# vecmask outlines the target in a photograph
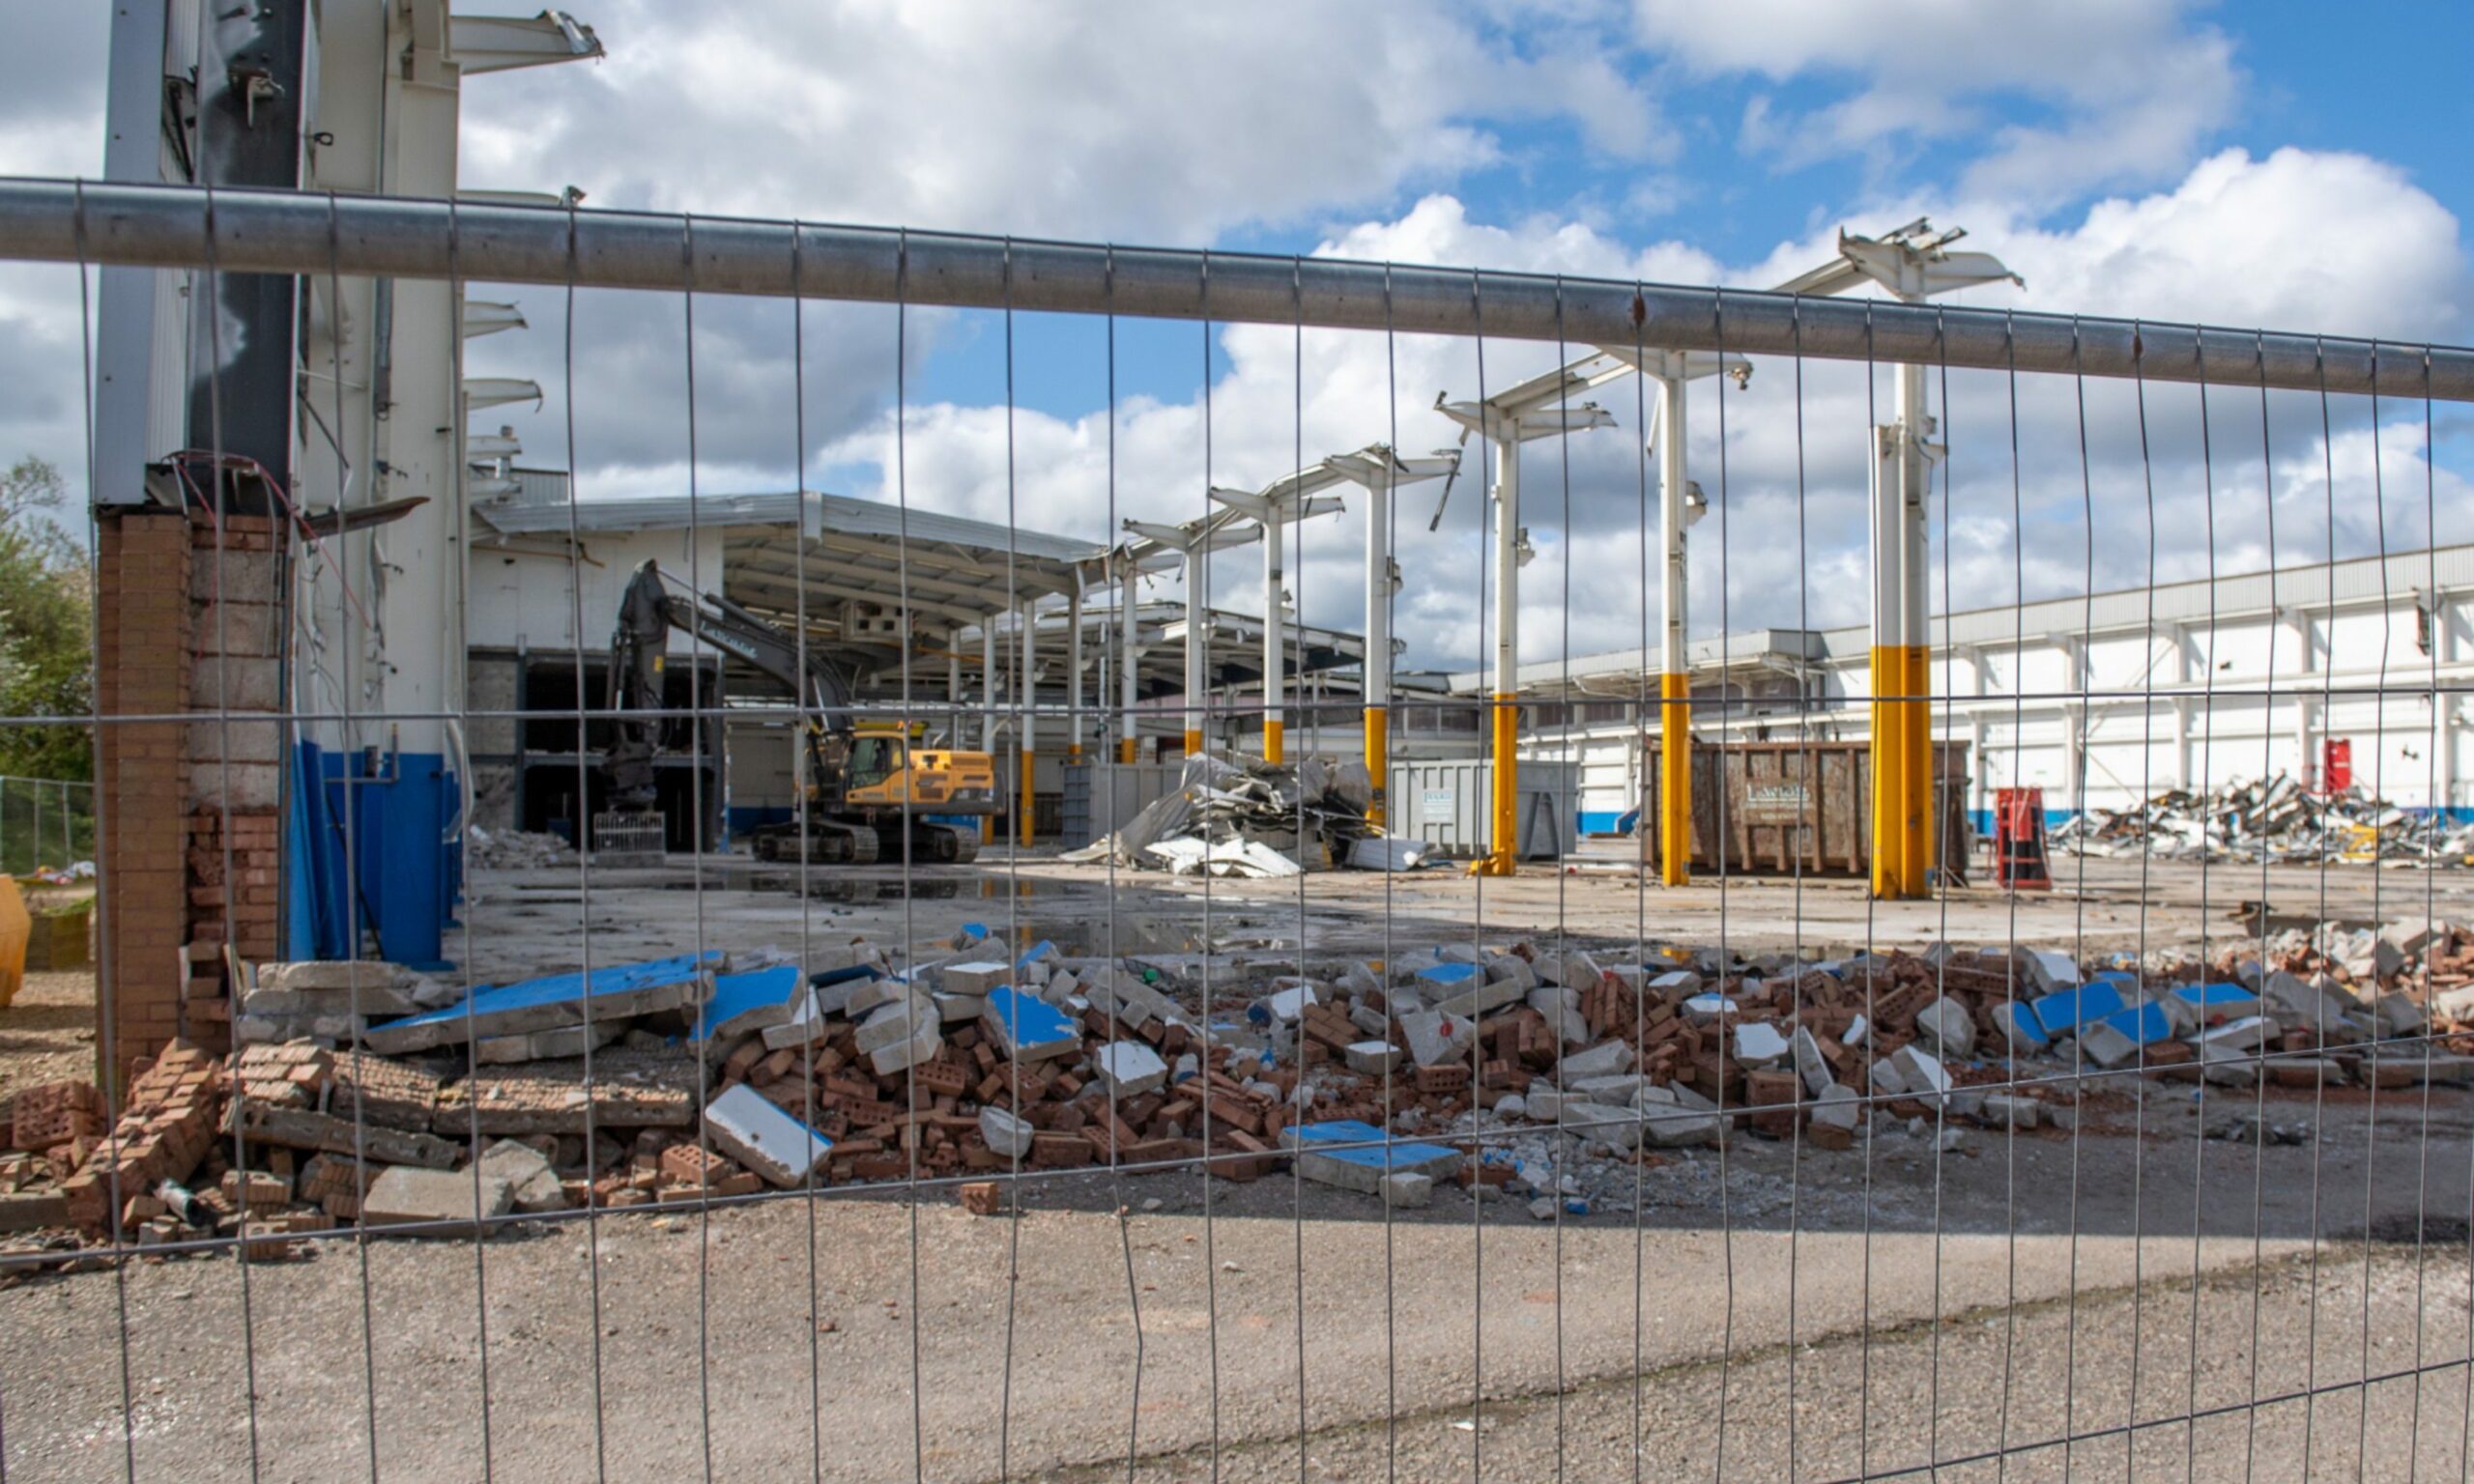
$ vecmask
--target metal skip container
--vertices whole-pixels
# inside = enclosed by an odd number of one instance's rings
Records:
[[[1395,761],[1391,776],[1387,827],[1392,833],[1423,841],[1449,857],[1472,859],[1488,853],[1493,767],[1486,759],[1442,761]],[[1530,860],[1560,858],[1572,849],[1579,801],[1579,767],[1571,762],[1521,759],[1517,767],[1516,858]]]
[[[1692,869],[1737,875],[1794,874],[1865,876],[1870,873],[1872,848],[1870,750],[1864,741],[1804,741],[1713,744],[1695,740],[1692,753]],[[1934,772],[1933,861],[1950,884],[1963,884],[1973,838],[1966,811],[1967,743],[1936,743]],[[1642,863],[1653,870],[1661,867],[1656,813],[1663,760],[1655,734],[1644,739],[1649,767],[1639,839]],[[1717,847],[1723,825],[1724,862]]]

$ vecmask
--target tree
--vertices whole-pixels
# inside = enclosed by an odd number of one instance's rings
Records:
[[[30,454],[0,475],[0,717],[85,717],[92,712],[92,573],[86,554],[57,515],[66,499],[66,485],[56,467]],[[92,773],[92,743],[86,728],[0,723],[0,774],[86,781]]]

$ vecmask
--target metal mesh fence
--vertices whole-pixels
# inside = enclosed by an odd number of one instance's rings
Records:
[[[288,275],[304,305],[292,475],[233,455],[217,317],[188,348],[194,449],[158,463],[147,502],[97,510],[97,711],[0,723],[95,728],[101,912],[91,1087],[14,1074],[0,1190],[0,1464],[8,1477],[1856,1478],[2462,1476],[2474,1458],[2466,933],[2455,785],[2469,587],[2444,536],[2437,404],[2464,394],[2466,353],[1879,301],[567,211],[14,183],[0,187],[0,253],[177,271],[210,302],[223,274]],[[569,474],[559,502],[489,494],[459,314],[508,283],[554,332],[540,428]],[[590,318],[652,307],[677,319],[678,378],[675,486],[647,496],[579,435]],[[385,479],[365,309],[382,276],[409,344],[411,282],[437,282],[447,493],[414,507]],[[1000,404],[976,483],[953,473],[954,408],[920,398],[915,337],[968,312]],[[1073,501],[1024,456],[1021,429],[1061,385],[1091,393]],[[880,407],[869,498],[813,496],[857,462],[813,436],[823,396]],[[1114,834],[1069,853],[1039,823],[1057,768]],[[1337,375],[1377,385],[1382,416],[1320,458]],[[1196,388],[1190,421],[1126,436],[1170,364]],[[1366,571],[1378,642],[1316,626]],[[1214,595],[1249,518],[1269,552],[1259,584]],[[758,313],[782,373],[751,381],[730,356]],[[1249,370],[1287,391],[1229,408],[1238,335]],[[797,494],[768,502],[731,483],[754,466]],[[1451,468],[1405,455],[1467,431]]]
[[[0,776],[0,874],[29,875],[43,870],[64,870],[93,858],[94,823],[90,785],[82,782]]]

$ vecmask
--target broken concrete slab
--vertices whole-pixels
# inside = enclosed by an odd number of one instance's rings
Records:
[[[2123,1009],[2081,1028],[2079,1042],[2086,1058],[2099,1066],[2112,1070],[2137,1059],[2141,1047],[2172,1038],[2172,1019],[2161,1006],[2151,1003]]]
[[[1631,1070],[1635,1063],[1634,1051],[1629,1043],[1617,1040],[1564,1056],[1557,1065],[1557,1077],[1568,1086],[1586,1079],[1615,1075]]]
[[[2010,1052],[2015,1055],[2044,1050],[2051,1043],[2030,1005],[2006,1000],[1993,1007],[1991,1014]]]
[[[1972,1014],[1966,1007],[1944,994],[1916,1013],[1915,1024],[1919,1034],[1930,1037],[1942,1057],[1963,1061],[1973,1052],[1977,1029]]]
[[[1929,1103],[1947,1094],[1953,1085],[1951,1077],[1940,1060],[1919,1046],[1913,1043],[1902,1047],[1891,1059],[1905,1095],[1922,1099]]]
[[[506,1181],[514,1212],[530,1214],[567,1210],[571,1204],[549,1159],[535,1147],[513,1139],[502,1139],[485,1150],[478,1163],[482,1175]]]
[[[1093,1059],[1094,1072],[1112,1097],[1122,1100],[1137,1098],[1165,1087],[1169,1069],[1154,1048],[1137,1041],[1117,1041],[1106,1044]]]
[[[1752,1067],[1772,1067],[1789,1053],[1789,1040],[1775,1027],[1764,1021],[1742,1021],[1735,1026],[1734,1056],[1739,1063]]]
[[[2202,985],[2178,986],[2167,997],[2188,1007],[2196,1013],[2196,1026],[2258,1015],[2264,1010],[2261,997],[2242,985],[2230,983],[2213,983]]]
[[[2039,1025],[2048,1039],[2076,1034],[2080,1026],[2099,1020],[2123,1009],[2125,1002],[2120,988],[2104,975],[2090,983],[2040,996],[2031,1004]]]
[[[388,1056],[461,1044],[473,1037],[517,1035],[587,1023],[618,1020],[703,1003],[726,958],[718,949],[705,954],[593,969],[590,975],[572,973],[475,989],[457,1003],[372,1027],[362,1038],[366,1048]]]
[[[1380,1193],[1383,1179],[1391,1175],[1413,1173],[1445,1180],[1456,1174],[1465,1158],[1459,1151],[1440,1145],[1399,1140],[1368,1123],[1353,1120],[1336,1120],[1291,1127],[1281,1131],[1281,1144],[1296,1153],[1298,1173],[1302,1178],[1368,1194]]]
[[[789,1022],[807,988],[805,978],[797,965],[785,963],[744,974],[716,975],[711,994],[700,1009],[689,1040],[703,1047],[730,1046],[745,1036]]]
[[[595,1023],[590,1027],[578,1025],[516,1035],[476,1038],[471,1047],[475,1065],[508,1065],[535,1061],[582,1057],[588,1048],[598,1049],[618,1040],[625,1030],[624,1022]]]
[[[374,1164],[406,1165],[440,1170],[451,1169],[465,1147],[432,1134],[384,1126],[364,1118],[358,1130],[352,1119],[306,1109],[282,1108],[257,1101],[235,1099],[231,1114],[240,1120],[239,1130],[247,1142],[350,1156],[361,1152]]]
[[[1469,1042],[1475,1032],[1475,1021],[1437,1011],[1422,1011],[1399,1016],[1402,1034],[1412,1060],[1422,1067],[1466,1060]]]
[[[861,1054],[871,1054],[912,1039],[923,1031],[934,1036],[941,1029],[941,1019],[926,994],[914,994],[907,998],[877,1006],[860,1022],[855,1033],[855,1047]]]
[[[792,1188],[802,1185],[830,1154],[833,1142],[743,1083],[728,1090],[705,1107],[704,1126],[714,1146],[778,1188]]]
[[[1081,1050],[1079,1024],[1039,998],[1006,985],[989,990],[982,1021],[997,1050],[1005,1056],[1026,1062],[1040,1061],[1077,1054]]]
[[[506,1216],[513,1211],[513,1190],[506,1180],[472,1171],[449,1171],[397,1165],[379,1174],[360,1200],[359,1221],[366,1229],[419,1225],[424,1229],[401,1235],[467,1239],[482,1229],[482,1223]]]

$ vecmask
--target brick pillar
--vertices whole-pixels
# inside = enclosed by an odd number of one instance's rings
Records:
[[[101,922],[108,980],[99,997],[98,1059],[110,1086],[126,1087],[131,1062],[155,1054],[179,1032],[189,906],[183,815],[188,795],[187,725],[178,721],[115,721],[120,717],[175,716],[188,709],[192,660],[188,522],[177,511],[103,512],[100,522],[98,707],[101,722],[98,800],[101,813]],[[101,1067],[104,1057],[116,1055],[117,1067]]]
[[[200,510],[190,512],[187,561],[191,608],[190,698],[193,717],[187,735],[187,882],[188,962],[183,992],[182,1035],[214,1050],[228,1049],[233,1007],[221,955],[227,940],[242,959],[254,962],[276,957],[281,892],[282,725],[272,716],[282,706],[283,565],[275,521],[268,516],[226,514],[215,521]]]

